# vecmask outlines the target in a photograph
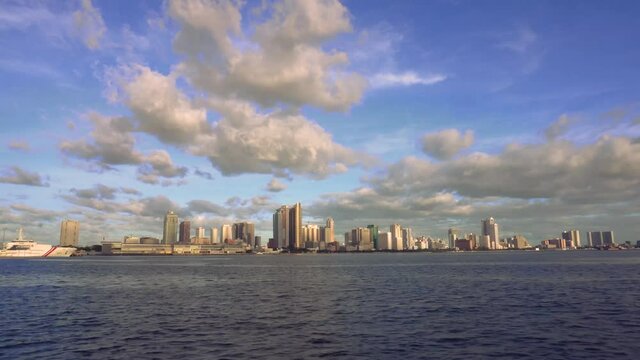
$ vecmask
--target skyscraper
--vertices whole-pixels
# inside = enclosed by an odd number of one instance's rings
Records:
[[[398,224],[393,224],[390,226],[391,238],[392,246],[392,250],[402,251],[403,249],[402,238],[402,229],[400,225]]]
[[[163,241],[164,244],[172,244],[176,243],[177,239],[178,227],[178,215],[172,211],[168,211],[164,218]]]
[[[242,240],[246,244],[252,247],[254,246],[255,236],[255,228],[253,223],[247,222],[240,222],[238,223],[234,223],[232,227],[232,236],[234,240]]]
[[[493,216],[482,221],[482,236],[489,236],[489,249],[495,249],[499,243],[499,227]]]
[[[405,250],[413,250],[414,243],[414,239],[412,233],[412,229],[410,228],[403,228],[402,231],[402,240],[403,246]]]
[[[329,217],[326,222],[326,228],[330,229],[329,230],[329,237],[324,240],[327,242],[334,242],[335,240],[335,226],[333,218]]]
[[[211,227],[210,230],[210,241],[212,244],[217,243],[219,242],[218,229],[215,227]]]
[[[288,232],[289,212],[287,205],[283,205],[273,213],[273,236],[274,242],[278,248],[289,248],[288,236]]]
[[[576,248],[581,246],[580,241],[580,235],[578,230],[572,229],[573,230],[563,231],[561,237],[563,240],[571,242],[571,247]]]
[[[201,238],[205,238],[205,228],[201,226],[200,226],[196,228],[196,238],[201,239]]]
[[[602,241],[604,246],[609,246],[617,244],[615,242],[614,235],[613,231],[605,231],[603,232],[602,233]]]
[[[232,226],[228,224],[225,224],[221,225],[221,242],[227,242],[233,240],[232,227]]]
[[[190,243],[191,232],[190,227],[190,221],[186,220],[182,222],[181,222],[179,226],[179,242],[182,244],[186,244]]]
[[[458,238],[459,232],[458,230],[453,228],[449,228],[448,231],[449,248],[453,249],[454,247],[455,249],[455,240],[459,239]]]
[[[594,247],[600,247],[604,245],[603,240],[603,236],[602,232],[598,231],[592,231],[588,233],[589,245],[589,246]]]
[[[304,247],[304,245],[302,242],[302,210],[301,205],[299,202],[289,208],[288,214],[289,216],[288,231],[289,249],[300,249]]]
[[[376,225],[367,225],[367,227],[370,231],[371,239],[373,248],[376,249],[378,248],[379,230],[378,226]]]
[[[79,239],[79,222],[74,220],[65,220],[61,222],[60,239],[60,246],[73,246],[77,247]]]

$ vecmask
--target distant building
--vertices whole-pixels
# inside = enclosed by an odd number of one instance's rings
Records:
[[[379,232],[376,250],[392,250],[392,237],[390,232]]]
[[[377,245],[379,237],[379,229],[377,225],[367,225],[367,227],[369,230],[371,237],[371,238],[373,249],[378,249],[378,245]]]
[[[179,243],[183,244],[187,244],[190,243],[191,234],[190,225],[190,221],[186,220],[180,223],[179,228]]]
[[[449,247],[452,249],[456,247],[455,244],[455,240],[458,240],[459,230],[453,228],[449,228],[448,231],[448,232]]]
[[[77,247],[79,240],[79,222],[74,220],[65,220],[61,222],[60,239],[60,246],[72,246]]]
[[[516,235],[511,238],[507,239],[507,244],[511,247],[515,249],[527,249],[531,248],[531,246],[526,238],[522,235]]]
[[[602,241],[605,247],[606,246],[612,246],[616,244],[613,231],[606,231],[602,232]]]
[[[205,232],[205,228],[201,226],[200,226],[196,228],[196,238],[204,238],[206,237]]]
[[[589,246],[592,247],[600,247],[604,246],[603,240],[603,236],[602,232],[598,231],[590,231],[592,232],[588,232],[588,238]]]
[[[172,211],[168,211],[164,219],[163,237],[162,242],[164,244],[173,244],[177,242],[178,230],[178,215]]]
[[[221,243],[226,243],[233,240],[232,226],[228,224],[224,224],[222,225],[221,226]]]
[[[499,241],[499,226],[493,217],[482,220],[482,236],[489,236],[489,244],[488,249],[493,250],[497,248]]]
[[[573,230],[563,231],[561,237],[561,238],[571,243],[569,247],[573,248],[577,248],[581,246],[580,238],[580,234],[578,230],[572,229]]]
[[[392,224],[390,227],[391,238],[392,244],[392,249],[397,251],[401,251],[404,250],[403,246],[402,229],[400,225],[398,224]]]
[[[240,222],[238,223],[234,223],[232,227],[232,232],[233,240],[241,240],[246,244],[252,247],[254,246],[255,234],[255,228],[253,223],[247,222]]]
[[[296,203],[296,204],[290,207],[288,211],[288,234],[289,248],[293,250],[302,249],[304,245],[302,239],[302,208],[300,203]]]
[[[326,227],[329,231],[329,236],[324,240],[328,243],[331,243],[335,241],[335,224],[333,218],[329,217],[326,222]]]
[[[414,246],[414,240],[412,230],[411,228],[403,228],[402,231],[402,240],[403,248],[406,250],[413,250]]]
[[[261,236],[255,236],[254,241],[254,247],[259,248],[262,246],[261,240]]]
[[[274,248],[289,248],[288,235],[288,223],[289,221],[288,206],[284,205],[278,209],[274,212],[273,217],[273,238],[276,246]]]
[[[211,227],[210,230],[210,241],[212,244],[219,243],[218,229],[215,227]]]

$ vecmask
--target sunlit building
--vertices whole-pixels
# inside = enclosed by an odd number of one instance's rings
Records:
[[[168,211],[164,219],[163,237],[162,242],[164,244],[173,244],[177,242],[178,230],[178,215],[172,211]]]
[[[72,246],[77,247],[79,240],[79,222],[74,220],[64,220],[61,222],[60,239],[60,243],[59,241],[60,246]]]

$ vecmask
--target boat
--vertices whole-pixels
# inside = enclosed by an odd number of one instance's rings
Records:
[[[23,235],[23,229],[19,227],[17,234],[17,238],[13,241],[4,244],[4,248],[0,250],[0,257],[69,257],[75,254],[77,248],[71,247],[67,247],[55,246],[48,244],[37,243],[37,241],[25,239]]]

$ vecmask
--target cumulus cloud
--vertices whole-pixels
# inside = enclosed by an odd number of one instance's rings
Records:
[[[180,30],[175,39],[174,48],[187,58],[178,69],[197,87],[220,97],[245,99],[270,107],[281,103],[296,106],[309,104],[329,110],[344,110],[361,99],[367,81],[362,76],[345,71],[344,67],[348,62],[348,54],[338,51],[325,51],[322,46],[328,40],[341,33],[352,30],[347,9],[336,0],[313,1],[300,1],[286,0],[274,3],[269,9],[271,17],[262,23],[255,24],[255,32],[252,38],[243,33],[241,25],[242,17],[236,3],[229,1],[177,1],[170,2],[169,15],[180,24]],[[232,36],[243,41],[234,41]]]
[[[279,192],[285,190],[287,187],[287,185],[281,182],[277,179],[276,178],[272,178],[266,187],[267,191],[272,192]]]
[[[206,118],[206,109],[194,106],[187,96],[176,87],[176,74],[165,76],[141,65],[135,65],[123,69],[121,76],[125,77],[116,80],[122,82],[125,101],[135,115],[135,119],[139,122],[138,126],[139,130],[156,136],[162,141],[173,144],[187,144],[194,141],[195,137],[200,133],[206,133],[210,130]]]
[[[548,140],[553,140],[561,136],[566,133],[570,126],[575,122],[574,119],[565,114],[563,114],[546,129],[545,130],[545,135]]]
[[[164,150],[152,150],[147,155],[135,149],[136,141],[134,134],[134,124],[126,117],[106,117],[96,113],[92,113],[87,116],[95,127],[90,134],[90,140],[85,139],[61,142],[59,146],[62,152],[69,156],[86,160],[95,161],[97,165],[104,169],[109,169],[116,165],[138,165],[138,179],[143,182],[153,184],[159,183],[162,178],[183,178],[188,172],[186,167],[174,165],[169,153]]]
[[[449,159],[457,155],[460,151],[469,147],[474,143],[474,136],[473,131],[467,130],[464,134],[456,129],[447,129],[438,132],[425,134],[422,139],[422,148],[425,153],[437,159],[444,160]]]
[[[381,88],[401,86],[424,85],[431,85],[439,83],[447,79],[446,75],[436,74],[422,76],[414,72],[394,73],[378,73],[372,76],[369,81],[372,87],[377,88]]]
[[[95,8],[90,0],[82,0],[82,8],[73,13],[73,17],[75,28],[81,35],[86,46],[92,50],[99,48],[100,42],[106,31],[106,27],[99,9]]]
[[[31,150],[31,148],[28,142],[21,140],[13,140],[15,141],[11,141],[8,145],[8,148],[12,150],[27,152]]]
[[[22,185],[45,187],[50,185],[44,181],[46,180],[42,176],[35,172],[31,172],[27,170],[21,168],[17,166],[12,166],[0,171],[0,183],[5,183]]]
[[[210,134],[201,137],[190,149],[195,154],[205,156],[210,160],[212,165],[225,175],[232,175],[244,173],[279,173],[283,172],[309,175],[316,178],[322,178],[331,174],[344,172],[351,166],[368,163],[372,160],[366,155],[354,151],[334,142],[331,135],[319,126],[301,115],[283,112],[264,114],[257,113],[250,105],[236,102],[220,102],[214,105],[223,117],[215,125]]]

